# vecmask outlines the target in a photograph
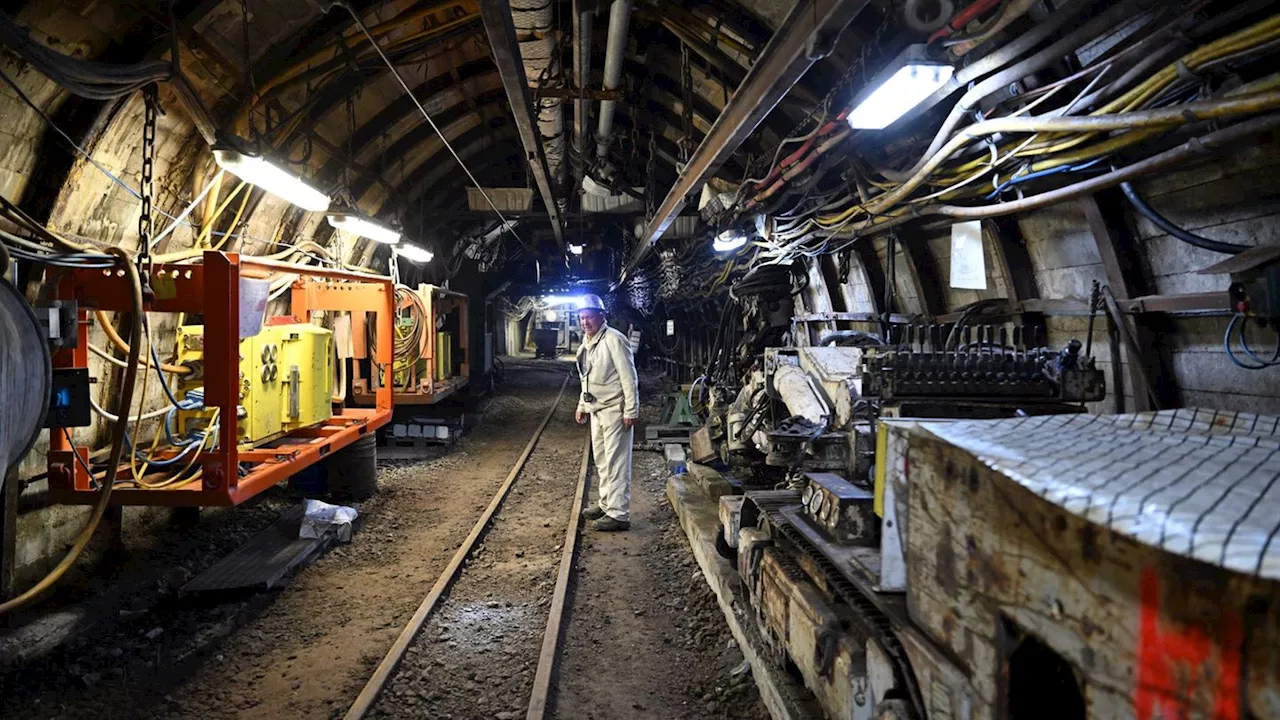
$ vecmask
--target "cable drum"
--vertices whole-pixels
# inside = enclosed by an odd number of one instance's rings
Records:
[[[41,327],[31,307],[8,281],[0,279],[0,488],[9,472],[32,447],[43,425],[52,384],[51,358]]]

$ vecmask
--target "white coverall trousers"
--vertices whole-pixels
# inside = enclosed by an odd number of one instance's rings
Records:
[[[629,513],[632,460],[633,429],[623,426],[624,408],[619,404],[610,407],[600,408],[590,414],[590,425],[594,460],[598,476],[599,507],[608,516],[616,520],[629,522]]]

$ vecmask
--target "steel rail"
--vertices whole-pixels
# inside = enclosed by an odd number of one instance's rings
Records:
[[[529,458],[560,403],[570,378],[567,374],[558,394],[539,426],[486,508],[416,611],[392,645],[344,716],[345,720],[360,720],[372,709],[401,662],[408,649],[441,599],[454,583],[467,559],[491,523]]]
[[[589,470],[591,453],[591,442],[589,436],[585,443],[579,475],[562,550],[562,555],[545,629],[541,651],[535,674],[526,716],[526,720],[543,720],[547,710],[551,682],[557,663],[562,624],[566,610],[566,598],[574,570],[577,546],[580,535],[581,513],[586,493],[586,483]]]

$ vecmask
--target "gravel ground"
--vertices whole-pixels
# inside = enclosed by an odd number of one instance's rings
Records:
[[[523,716],[537,662],[583,448],[584,433],[573,421],[573,403],[567,400],[560,405],[488,531],[448,595],[410,649],[375,710],[375,718],[454,718]]]
[[[0,687],[5,699],[4,718],[320,718],[341,716],[503,480],[558,390],[562,375],[523,367],[509,376],[501,395],[481,407],[479,427],[451,448],[432,450],[420,460],[380,464],[380,493],[359,508],[366,525],[351,544],[337,548],[306,569],[281,591],[229,598],[178,600],[173,590],[270,523],[296,499],[279,487],[241,508],[206,513],[198,525],[155,536],[151,547],[138,547],[110,573],[87,574],[64,591],[61,613],[94,603],[96,620],[53,652],[24,661],[0,660]],[[764,718],[751,680],[662,491],[666,472],[659,454],[636,452],[632,532],[607,536],[586,529],[551,706],[559,718]],[[571,420],[575,389],[572,385],[507,501],[455,588],[419,637],[375,712],[381,717],[512,718],[524,716],[586,433]],[[645,420],[654,421],[660,399],[655,387],[645,384]]]
[[[553,705],[558,718],[726,718],[749,720],[769,717],[714,596],[698,568],[677,517],[664,496],[668,472],[661,454],[637,451],[633,473],[631,532],[614,535],[588,532],[582,548],[572,610],[563,645],[560,672]]]

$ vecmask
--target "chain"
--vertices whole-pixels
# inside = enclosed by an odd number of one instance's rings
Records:
[[[657,201],[655,183],[653,179],[656,177],[656,159],[657,151],[655,133],[650,129],[648,141],[648,156],[646,164],[646,217],[654,217],[657,209]]]
[[[682,164],[687,163],[692,155],[694,131],[693,122],[693,90],[692,71],[689,54],[688,44],[681,43],[681,69],[682,101],[683,107],[681,117],[683,134],[678,144],[679,152],[679,159]]]
[[[140,245],[136,260],[144,285],[148,282],[152,270],[151,241],[153,230],[152,208],[153,202],[154,160],[157,122],[159,111],[159,104],[156,84],[151,84],[144,88],[144,123],[143,127],[140,192],[141,196],[141,213],[139,219],[138,230]]]

